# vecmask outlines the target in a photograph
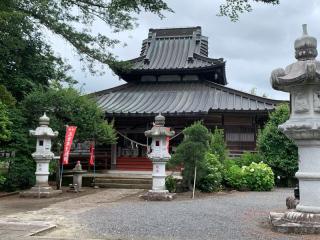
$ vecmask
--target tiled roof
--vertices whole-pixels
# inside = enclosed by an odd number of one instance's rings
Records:
[[[207,113],[210,111],[266,111],[273,110],[278,101],[256,96],[229,88],[210,82],[196,82],[162,83],[142,83],[136,84],[130,83],[114,88],[94,93],[98,104],[107,114],[153,114],[161,112],[167,114],[202,113]]]
[[[201,27],[194,27],[192,28],[182,28],[160,29],[150,29],[148,39],[143,41],[140,57],[132,60],[133,65],[132,69],[137,70],[151,70],[188,69],[212,67],[218,65],[224,64],[223,59],[216,59],[208,58],[208,38],[201,35]]]

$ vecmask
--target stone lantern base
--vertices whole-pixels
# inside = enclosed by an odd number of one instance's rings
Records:
[[[167,190],[160,190],[162,191],[156,190],[149,190],[148,192],[140,196],[140,198],[141,198],[148,201],[170,201],[174,199],[176,195],[175,193],[169,193],[169,191]]]
[[[52,187],[48,186],[34,186],[29,190],[21,192],[20,193],[20,197],[29,198],[47,198],[54,197],[62,193],[62,190],[54,190]]]
[[[319,234],[320,232],[320,214],[308,213],[303,212],[299,212],[295,210],[291,210],[293,211],[288,211],[284,213],[281,213],[271,212],[269,217],[272,228],[275,231],[283,233],[309,234]]]

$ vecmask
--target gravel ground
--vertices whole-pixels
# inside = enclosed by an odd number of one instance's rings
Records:
[[[272,192],[236,192],[229,194],[222,194],[210,195],[193,200],[183,197],[171,202],[150,202],[138,201],[131,198],[117,202],[107,206],[101,206],[82,213],[77,216],[83,228],[90,232],[91,237],[113,239],[137,239],[141,240],[152,239],[170,239],[183,240],[188,239],[192,240],[197,239],[224,239],[228,240],[235,239],[277,239],[281,240],[290,239],[320,239],[320,236],[309,236],[287,235],[271,232],[268,222],[268,216],[270,211],[281,211],[285,210],[285,198],[293,193],[291,189],[278,189]]]

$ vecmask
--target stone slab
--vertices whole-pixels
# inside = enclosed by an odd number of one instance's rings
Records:
[[[151,190],[146,193],[140,196],[140,198],[149,201],[170,201],[174,199],[176,195],[175,193],[169,193],[167,190],[163,191],[153,191]]]
[[[46,198],[55,197],[61,194],[62,192],[62,190],[55,190],[50,187],[34,187],[29,190],[21,192],[20,193],[20,197],[29,198]]]
[[[304,213],[299,212],[295,211],[287,211],[289,212],[281,213],[271,212],[269,216],[270,223],[272,227],[272,230],[278,232],[283,233],[306,234],[320,234],[320,222],[318,221],[320,217],[320,214]],[[289,217],[287,216],[293,216],[291,217],[287,218]]]

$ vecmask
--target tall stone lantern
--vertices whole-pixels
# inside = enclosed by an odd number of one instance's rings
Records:
[[[154,125],[151,130],[145,131],[145,136],[152,138],[151,149],[151,153],[148,154],[148,156],[151,160],[153,164],[152,183],[152,189],[146,194],[142,196],[144,199],[151,200],[170,200],[173,198],[173,194],[171,194],[167,191],[165,187],[165,183],[166,173],[165,166],[167,162],[171,157],[169,153],[169,138],[173,136],[175,132],[170,130],[170,128],[164,126],[165,124],[165,117],[160,114],[155,117],[155,121]]]
[[[36,173],[35,171],[36,179],[36,185],[29,190],[20,193],[20,197],[40,197],[38,198],[47,197],[52,197],[63,192],[60,190],[53,190],[51,186],[48,185],[49,167],[49,163],[54,157],[54,153],[51,152],[51,139],[58,136],[58,132],[53,130],[48,126],[50,121],[49,116],[48,118],[44,112],[44,115],[39,118],[39,124],[40,126],[35,129],[37,130],[30,130],[30,135],[37,138],[36,147],[36,151],[32,155],[32,156],[36,162]]]
[[[289,120],[278,127],[287,136],[294,141],[298,147],[299,159],[299,169],[295,176],[299,179],[300,197],[300,202],[294,211],[289,211],[283,214],[271,213],[270,218],[272,224],[276,230],[289,232],[310,233],[315,233],[320,231],[320,62],[315,59],[317,56],[317,40],[307,34],[307,27],[304,23],[303,28],[303,35],[294,42],[296,62],[288,66],[284,69],[280,68],[273,71],[271,75],[272,86],[274,89],[290,93],[291,97],[291,114]]]

